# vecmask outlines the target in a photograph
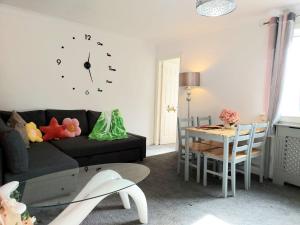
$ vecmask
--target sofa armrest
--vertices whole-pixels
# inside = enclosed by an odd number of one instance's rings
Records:
[[[146,141],[146,137],[138,135],[128,132],[127,133],[127,134],[134,136],[141,139],[142,140]]]
[[[0,186],[4,184],[4,155],[3,148],[2,150],[0,146]]]
[[[146,137],[142,136],[127,132],[129,134],[140,139],[141,146],[139,147],[141,147],[140,152],[141,156],[140,154],[140,159],[142,162],[145,157],[146,159]]]

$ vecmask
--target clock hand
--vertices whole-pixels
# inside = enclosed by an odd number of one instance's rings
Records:
[[[90,69],[88,69],[90,76],[92,83],[93,81],[92,75]]]
[[[88,62],[90,61],[90,53],[89,51]]]

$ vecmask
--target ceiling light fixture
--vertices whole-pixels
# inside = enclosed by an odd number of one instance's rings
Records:
[[[230,13],[235,10],[236,6],[235,0],[197,0],[196,7],[198,14],[202,15],[203,16],[213,17],[225,15]]]

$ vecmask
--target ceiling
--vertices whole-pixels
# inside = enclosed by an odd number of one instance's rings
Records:
[[[272,10],[282,8],[282,9],[294,7],[300,4],[300,0],[236,0],[238,7],[235,12],[226,16],[214,18],[210,18],[202,17],[196,14],[195,5],[196,0],[0,0],[0,2],[14,6],[34,11],[52,16],[59,17],[72,21],[93,26],[97,28],[125,35],[144,39],[158,42],[175,38],[182,38],[194,35],[198,35],[204,32],[212,32],[230,25],[240,23],[251,18],[265,15]]]

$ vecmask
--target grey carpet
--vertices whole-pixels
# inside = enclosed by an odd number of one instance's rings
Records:
[[[295,225],[300,224],[300,188],[289,186],[282,187],[273,185],[269,180],[260,185],[257,181],[257,177],[253,177],[252,187],[250,191],[243,190],[243,178],[239,176],[237,187],[236,198],[231,197],[224,199],[219,197],[221,189],[221,181],[211,176],[208,182],[208,188],[196,183],[193,177],[189,183],[183,182],[183,175],[178,176],[176,173],[176,153],[167,153],[169,154],[160,155],[147,158],[143,163],[151,169],[151,175],[139,185],[144,192],[147,198],[149,210],[149,224],[152,225]],[[136,208],[132,202],[132,210],[126,210],[122,209],[121,202],[117,194],[104,200],[88,217],[81,225],[130,225],[139,224]],[[41,211],[35,211],[35,215],[44,221],[40,224],[47,224],[47,222],[54,218],[60,209],[49,208]],[[195,177],[193,172],[191,176]]]

